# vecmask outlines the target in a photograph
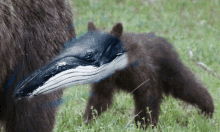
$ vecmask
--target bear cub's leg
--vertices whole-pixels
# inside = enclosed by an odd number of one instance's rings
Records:
[[[84,117],[86,123],[90,123],[93,117],[93,115],[95,116],[99,116],[102,112],[106,111],[108,107],[112,104],[112,100],[114,91],[114,86],[113,88],[109,82],[109,85],[106,85],[106,80],[103,81],[100,81],[102,82],[92,84],[92,88],[90,94],[87,104]],[[94,111],[95,109],[97,112],[97,113]]]
[[[152,124],[152,128],[155,126],[158,121],[160,110],[160,106],[162,99],[163,98],[162,93],[157,91],[157,88],[152,85],[148,85],[152,82],[150,82],[143,85],[137,89],[133,92],[133,96],[135,103],[135,121],[137,128],[138,126],[138,122],[142,123],[140,125],[141,128],[145,129],[151,124]]]

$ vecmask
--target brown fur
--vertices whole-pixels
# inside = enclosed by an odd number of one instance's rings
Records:
[[[55,92],[50,94],[23,100],[21,101],[17,101],[10,96],[15,86],[22,78],[26,77],[37,68],[43,65],[54,57],[68,40],[75,36],[75,33],[73,25],[72,16],[68,3],[64,0],[1,0],[0,3],[0,67],[0,120],[6,132],[27,132],[31,131],[38,132],[50,132],[53,130],[57,108],[52,106],[50,102],[55,101],[61,98],[63,91]],[[16,72],[16,77],[12,84],[8,89],[4,90],[7,81]]]
[[[122,35],[123,26],[119,23],[115,25],[110,33],[114,35],[120,39],[124,44],[124,46],[127,51],[129,62],[129,66],[125,69],[120,71],[116,71],[112,76],[98,83],[92,84],[91,95],[89,98],[85,112],[85,120],[89,123],[92,119],[92,111],[91,106],[98,111],[98,116],[108,108],[111,105],[112,101],[113,94],[116,89],[120,89],[128,92],[133,94],[133,96],[135,103],[135,115],[138,114],[139,115],[135,117],[136,125],[139,120],[141,123],[141,127],[146,129],[152,120],[153,125],[157,124],[160,111],[160,105],[163,98],[163,94],[170,95],[176,98],[184,101],[193,105],[197,105],[201,111],[208,115],[212,118],[214,107],[212,98],[205,87],[198,81],[188,67],[184,65],[179,57],[177,52],[174,50],[173,45],[166,41],[166,39],[160,37],[156,37],[153,33],[146,34],[124,33]],[[147,106],[151,112],[151,120],[149,113],[147,113]],[[145,118],[143,121],[143,117]]]

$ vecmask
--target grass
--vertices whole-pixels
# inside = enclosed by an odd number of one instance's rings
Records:
[[[190,132],[194,131],[199,132],[216,132],[220,131],[220,80],[217,78],[209,74],[200,67],[196,66],[191,60],[187,47],[190,47],[194,53],[194,56],[197,61],[201,61],[206,64],[217,73],[220,74],[220,25],[219,27],[220,19],[220,0],[213,0],[209,1],[203,0],[133,0],[104,0],[100,1],[96,0],[75,0],[70,2],[73,8],[75,28],[79,36],[86,32],[88,21],[92,21],[100,28],[111,29],[114,23],[121,22],[124,27],[124,31],[140,33],[141,32],[154,32],[158,35],[166,38],[173,43],[181,58],[185,65],[189,67],[195,73],[198,78],[202,80],[214,99],[215,111],[213,119],[207,119],[203,116],[198,114],[198,110],[194,107],[184,103],[171,97],[165,97],[165,98],[161,107],[161,113],[159,117],[159,122],[155,130],[149,129],[146,131],[163,132]],[[133,112],[134,108],[134,103],[131,95],[124,93],[116,93],[114,99],[113,106],[100,116],[101,117],[95,119],[93,123],[86,126],[83,120],[83,116],[90,89],[88,85],[79,85],[65,91],[64,102],[60,107],[57,117],[57,123],[54,132],[71,132],[75,131],[86,132],[109,132],[113,131],[120,132],[127,132],[144,131],[135,127],[134,120],[134,116]]]

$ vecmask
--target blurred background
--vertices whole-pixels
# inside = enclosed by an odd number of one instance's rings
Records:
[[[199,62],[203,62],[217,74],[220,74],[220,7],[220,0],[142,0],[69,0],[72,7],[72,11],[74,15],[74,22],[77,35],[80,36],[86,33],[88,21],[93,21],[98,28],[109,31],[116,22],[121,22],[124,28],[124,32],[146,33],[150,32],[154,32],[159,36],[164,37],[173,44],[185,65],[189,67],[195,73],[197,78],[201,80],[208,89],[213,98],[215,107],[215,112],[212,119],[207,119],[203,116],[198,114],[197,108],[182,102],[171,97],[165,98],[161,107],[161,113],[159,117],[159,122],[154,130],[148,128],[147,131],[162,132],[209,132],[216,132],[220,131],[220,79],[214,76],[199,66],[198,66],[191,60],[188,47],[192,50],[195,60]],[[130,94],[121,92],[115,94],[113,104],[110,109],[109,109],[87,126],[84,124],[83,117],[90,89],[88,85],[79,85],[65,91],[65,95],[63,98],[64,103],[59,107],[60,109],[57,118],[57,123],[54,132],[71,132],[75,131],[86,132],[109,132],[114,131],[118,132],[125,131],[133,132],[138,131],[143,131],[142,129],[136,128],[134,121],[134,104],[132,96]]]

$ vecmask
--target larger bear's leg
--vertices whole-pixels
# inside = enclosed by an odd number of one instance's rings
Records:
[[[49,95],[45,95],[34,97],[30,99],[16,100],[9,100],[7,106],[4,117],[5,127],[4,131],[9,132],[52,132],[54,127],[56,112],[58,107],[62,102],[61,95],[62,97],[62,92],[58,91],[60,92],[53,92],[53,93]]]

